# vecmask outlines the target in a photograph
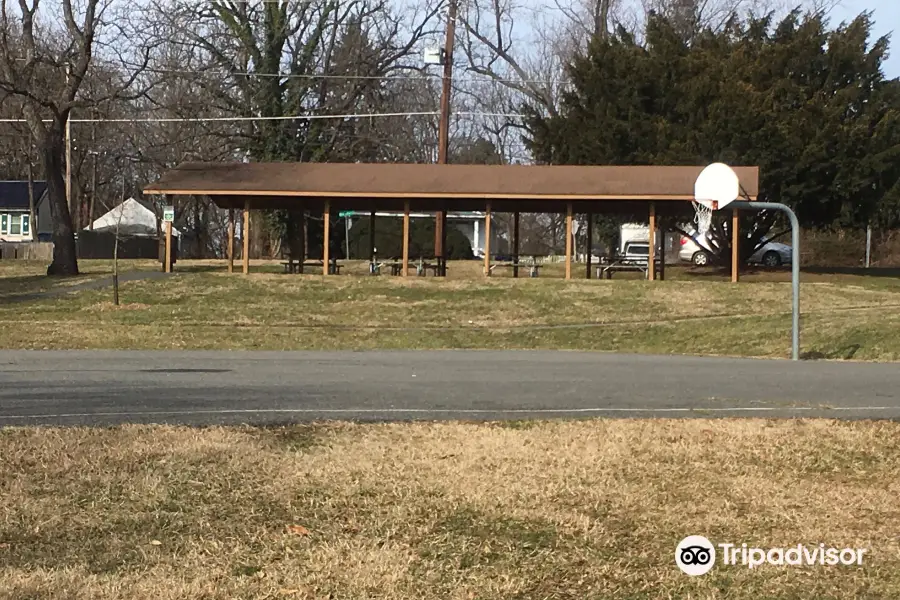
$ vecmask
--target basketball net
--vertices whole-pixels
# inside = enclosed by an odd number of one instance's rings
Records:
[[[713,212],[717,207],[718,202],[712,201],[710,207],[698,201],[693,201],[693,205],[695,212],[694,222],[698,232],[702,236],[706,236],[711,226],[712,216]]]

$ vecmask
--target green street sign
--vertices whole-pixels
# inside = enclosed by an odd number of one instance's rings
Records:
[[[352,216],[353,212],[354,211],[340,211],[339,213],[339,217],[342,218]]]

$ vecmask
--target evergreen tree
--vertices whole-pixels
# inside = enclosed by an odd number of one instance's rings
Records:
[[[760,199],[790,204],[805,226],[861,226],[874,218],[887,223],[900,216],[898,157],[900,142],[898,81],[885,79],[880,69],[889,45],[885,37],[868,44],[872,24],[868,13],[831,30],[821,14],[805,15],[796,10],[775,25],[771,16],[731,21],[719,31],[704,30],[685,37],[682,21],[651,14],[642,45],[621,29],[607,40],[596,39],[569,67],[573,87],[564,95],[558,116],[544,117],[533,111],[528,121],[530,145],[538,161],[561,164],[693,165],[717,162],[760,166]],[[744,215],[742,229],[749,235],[740,251],[745,259],[773,235],[778,216],[764,212]],[[730,220],[718,217],[710,235],[713,251],[725,262],[730,253]]]

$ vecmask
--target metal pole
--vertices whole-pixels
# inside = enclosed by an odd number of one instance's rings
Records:
[[[730,204],[734,209],[757,210],[769,209],[782,211],[788,215],[791,224],[792,236],[792,360],[799,360],[800,309],[800,227],[798,219],[792,209],[784,204],[771,202],[753,202],[737,201]]]
[[[866,269],[870,268],[871,258],[871,252],[872,230],[871,225],[869,224],[866,231],[866,243],[865,266]]]
[[[345,260],[350,260],[350,245],[349,236],[351,225],[349,216],[345,216],[345,249],[346,253]]]

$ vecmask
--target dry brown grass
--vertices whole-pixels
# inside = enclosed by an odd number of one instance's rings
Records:
[[[900,425],[894,423],[738,420],[598,420],[594,421],[496,424],[329,424],[272,429],[140,427],[109,429],[9,429],[0,431],[0,596],[10,598],[124,599],[217,598],[873,598],[900,598],[900,547],[895,526],[900,515]],[[675,544],[687,534],[766,547],[817,543],[870,549],[863,567],[717,567],[705,577],[687,578],[673,564]],[[290,525],[301,525],[309,535],[291,533]]]

